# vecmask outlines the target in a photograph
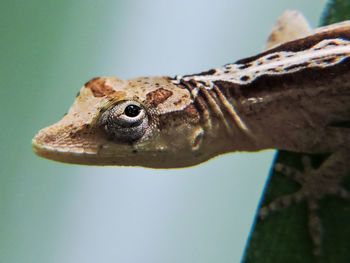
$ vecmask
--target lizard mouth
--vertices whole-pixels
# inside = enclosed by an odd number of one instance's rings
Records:
[[[40,156],[40,157],[55,161],[66,163],[75,164],[79,164],[86,165],[91,163],[91,156],[95,155],[97,153],[87,151],[87,150],[82,151],[80,148],[74,148],[72,147],[68,149],[58,146],[54,146],[42,145],[37,142],[34,137],[32,141],[32,146],[34,151],[36,155]]]
[[[100,166],[114,165],[133,166],[143,166],[141,160],[137,160],[133,155],[134,153],[129,149],[130,155],[125,150],[125,146],[119,145],[113,149],[108,149],[107,144],[95,144],[91,142],[86,142],[86,147],[78,144],[71,144],[67,143],[63,140],[56,144],[52,143],[51,144],[43,143],[38,133],[32,140],[32,146],[35,153],[40,157],[54,161],[70,164]]]
[[[198,164],[198,161],[192,158],[181,158],[175,153],[166,149],[138,145],[138,146],[122,143],[113,142],[106,137],[102,130],[97,129],[87,133],[77,133],[73,136],[70,132],[66,132],[67,129],[57,129],[58,126],[53,125],[43,129],[32,139],[32,147],[37,156],[54,161],[70,164],[98,166],[138,166],[150,168],[179,168],[191,166]],[[205,161],[213,156],[205,156],[202,161]]]
[[[72,134],[71,132],[67,132],[67,129],[60,129],[58,130],[56,125],[52,125],[41,130],[35,136],[32,140],[32,146],[35,154],[41,157],[55,161],[66,163],[75,164],[82,164],[86,165],[90,164],[94,165],[98,165],[98,159],[99,147],[98,143],[94,141],[91,134]]]
[[[165,148],[161,148],[147,147],[150,145],[140,146],[135,146],[128,144],[120,144],[109,140],[102,136],[93,136],[97,133],[89,134],[81,134],[78,136],[71,136],[65,135],[64,131],[58,132],[56,128],[54,134],[50,132],[52,126],[40,130],[32,140],[32,147],[37,156],[54,161],[70,164],[80,165],[101,166],[139,166],[149,168],[182,168],[196,165],[215,156],[209,155],[197,156],[198,160],[192,156],[192,152],[184,153],[180,157],[177,153]]]

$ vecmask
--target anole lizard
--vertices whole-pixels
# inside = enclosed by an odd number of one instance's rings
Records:
[[[66,163],[90,165],[108,165],[141,166],[156,168],[176,168],[196,165],[220,154],[238,151],[257,151],[265,149],[281,149],[291,151],[310,153],[331,153],[330,157],[316,170],[306,169],[304,174],[281,166],[277,168],[295,177],[302,186],[300,191],[277,201],[288,202],[306,200],[313,209],[318,200],[327,194],[335,194],[350,200],[350,194],[338,184],[350,169],[350,130],[337,125],[350,120],[350,22],[344,22],[313,30],[304,36],[273,47],[257,55],[201,73],[174,77],[145,77],[127,80],[110,77],[101,77],[90,80],[83,86],[69,112],[57,123],[41,130],[33,139],[32,143],[34,150],[39,156]],[[318,230],[319,218],[315,218],[316,227],[309,231],[316,246],[320,241]],[[260,215],[264,215],[275,209],[276,203],[261,210]]]

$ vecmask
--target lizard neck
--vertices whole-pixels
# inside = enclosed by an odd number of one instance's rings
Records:
[[[341,95],[350,96],[348,87],[349,83],[350,33],[349,27],[323,32],[287,43],[253,57],[241,60],[235,63],[197,74],[176,77],[173,81],[174,84],[185,86],[189,91],[196,107],[201,116],[201,121],[205,132],[209,137],[222,140],[225,146],[237,150],[254,151],[267,148],[287,149],[291,150],[300,149],[302,144],[309,149],[313,143],[301,138],[298,144],[299,137],[309,139],[304,133],[323,128],[330,123],[337,120],[333,116],[346,113],[343,105],[331,108],[332,112],[330,119],[325,118],[315,121],[311,115],[326,106],[326,103],[319,103],[319,99],[341,96]],[[300,109],[300,101],[304,98],[307,103]],[[291,136],[281,141],[281,136]],[[290,133],[291,127],[295,129]],[[283,141],[289,141],[288,145]],[[285,128],[280,126],[285,124]]]
[[[210,146],[231,151],[234,149],[237,151],[243,150],[248,151],[255,151],[261,148],[256,137],[252,132],[240,112],[244,103],[241,99],[241,94],[239,85],[219,81],[216,83],[209,89],[201,85],[197,82],[193,80],[187,81],[181,78],[179,86],[181,85],[188,89],[192,97],[193,104],[200,116],[200,121],[206,140],[216,145]]]

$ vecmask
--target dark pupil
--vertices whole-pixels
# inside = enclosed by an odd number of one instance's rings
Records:
[[[135,105],[129,105],[125,108],[124,112],[126,116],[127,115],[129,117],[137,117],[135,116],[139,115],[141,109],[139,109],[141,108]]]

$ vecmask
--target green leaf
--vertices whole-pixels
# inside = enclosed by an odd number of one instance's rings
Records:
[[[350,0],[332,0],[334,1],[329,1],[329,3],[327,4],[320,21],[320,25],[322,26],[331,24],[339,22],[350,19]]]
[[[330,196],[322,199],[319,204],[318,214],[321,220],[323,234],[322,236],[321,253],[317,257],[313,253],[313,243],[310,237],[307,222],[307,208],[306,203],[299,203],[272,213],[262,220],[256,220],[246,250],[243,261],[245,263],[260,263],[281,262],[285,263],[292,262],[304,263],[315,262],[323,263],[334,262],[350,262],[350,251],[349,247],[350,241],[350,203],[334,196]],[[277,197],[296,192],[300,187],[298,184],[275,171],[272,171],[263,195],[262,201],[258,208],[268,204]],[[350,0],[336,0],[331,1],[327,4],[320,21],[321,26],[338,22],[350,19]],[[301,159],[305,154],[282,151],[278,151],[273,166],[277,163],[282,163],[298,169],[302,172],[302,166]],[[318,167],[328,155],[308,155],[314,167]],[[350,189],[350,172],[342,184],[346,189]],[[345,127],[349,127],[347,123]]]

